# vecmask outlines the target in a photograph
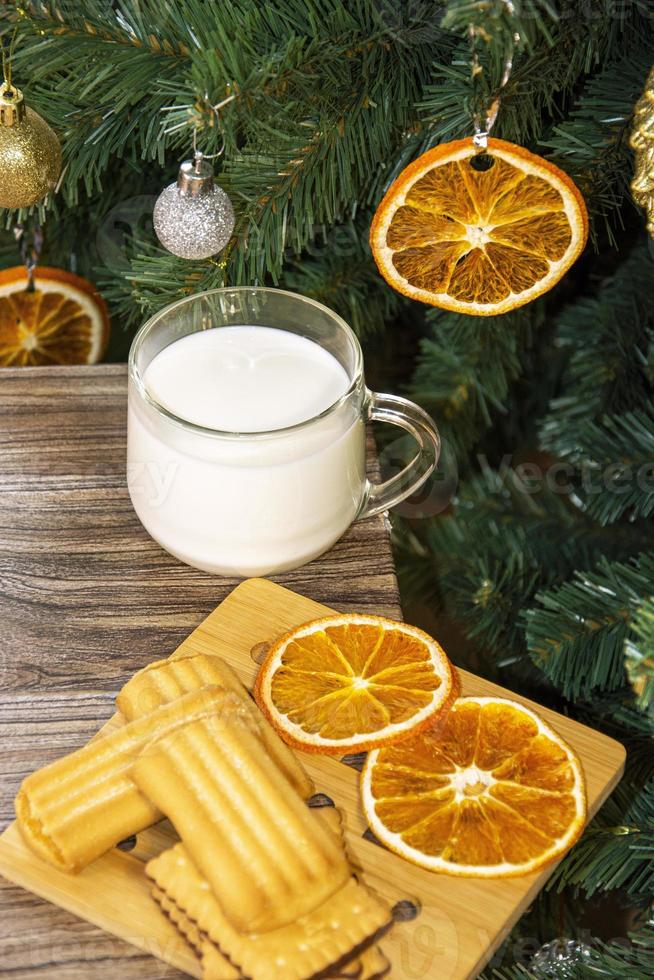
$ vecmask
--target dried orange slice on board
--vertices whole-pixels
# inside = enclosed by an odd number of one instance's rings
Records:
[[[13,366],[67,364],[94,364],[101,359],[106,348],[109,332],[109,320],[105,302],[93,285],[83,278],[61,269],[42,267],[36,268],[33,291],[28,289],[27,271],[23,265],[0,271],[0,366]]]
[[[363,806],[372,831],[384,844],[404,858],[430,870],[471,877],[506,877],[530,874],[561,855],[580,837],[586,818],[586,796],[581,764],[571,748],[533,710],[509,700],[486,697],[460,697],[437,730],[426,730],[402,743],[376,750],[368,757],[361,782]]]
[[[392,184],[378,207],[371,226],[370,243],[379,271],[394,289],[412,298],[445,309],[478,316],[503,314],[535,299],[557,283],[582,252],[588,236],[588,217],[584,200],[572,180],[556,166],[517,145],[491,138],[482,154],[470,138],[439,145],[410,164]]]
[[[286,742],[298,748],[321,753],[340,755],[369,749],[405,738],[449,708],[458,694],[458,682],[454,669],[439,644],[427,634],[413,626],[371,615],[343,614],[310,622],[284,635],[272,645],[258,673],[254,691],[259,706]]]

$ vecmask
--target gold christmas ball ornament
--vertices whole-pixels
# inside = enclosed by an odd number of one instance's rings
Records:
[[[0,207],[7,208],[27,207],[36,204],[55,187],[61,172],[61,147],[57,136],[43,118],[25,104],[21,91],[5,81],[0,88]]]
[[[635,201],[646,210],[648,220],[647,229],[650,235],[654,237],[654,67],[648,77],[645,88],[634,109],[634,122],[629,144],[635,152],[635,171],[631,186],[632,194]]]

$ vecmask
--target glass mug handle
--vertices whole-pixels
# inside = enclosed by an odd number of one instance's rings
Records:
[[[373,484],[368,480],[363,504],[356,519],[364,519],[389,509],[409,496],[421,487],[436,467],[440,455],[441,441],[435,423],[428,414],[416,404],[399,396],[368,392],[366,419],[389,423],[405,430],[417,441],[418,449],[414,457],[401,472],[381,484]]]

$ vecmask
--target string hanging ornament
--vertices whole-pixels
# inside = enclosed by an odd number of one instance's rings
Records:
[[[233,95],[213,106],[205,95],[205,103],[213,114],[220,134],[221,145],[215,153],[205,154],[197,146],[198,123],[193,121],[193,159],[184,161],[180,166],[177,180],[163,189],[154,206],[153,219],[154,229],[161,244],[173,254],[182,258],[195,260],[208,258],[220,252],[228,243],[235,227],[235,214],[231,201],[226,193],[215,181],[212,160],[220,158],[224,154],[225,140],[220,117],[221,110],[234,99]],[[166,130],[171,133],[188,123],[184,123]],[[179,107],[167,107],[168,111]]]
[[[108,342],[110,327],[107,307],[101,295],[92,283],[65,269],[40,265],[40,259],[45,234],[35,214],[14,225],[13,233],[24,264],[0,270],[0,334],[3,338],[0,353],[0,366],[16,367],[61,364],[94,364],[102,359]]]
[[[3,80],[0,86],[0,172],[2,176],[0,183],[0,207],[13,208],[29,207],[38,203],[55,187],[61,173],[62,159],[60,142],[55,133],[42,117],[27,105],[21,91],[13,83],[12,63],[17,34],[15,29],[8,47],[2,46],[2,70]]]
[[[389,187],[375,213],[370,232],[371,248],[380,273],[395,290],[412,298],[453,312],[486,317],[509,312],[535,299],[553,287],[581,254],[587,240],[588,220],[585,202],[573,181],[555,165],[520,146],[491,136],[511,74],[520,36],[516,31],[510,33],[501,79],[489,98],[480,94],[483,71],[478,45],[494,40],[483,29],[471,23],[468,33],[471,48],[472,136],[437,145],[413,161]],[[511,0],[504,0],[509,16],[515,12]]]

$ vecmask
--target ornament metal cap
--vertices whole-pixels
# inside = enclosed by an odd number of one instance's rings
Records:
[[[25,116],[25,107],[22,92],[10,83],[6,81],[0,85],[0,125],[8,127],[11,127],[21,122]]]
[[[214,173],[211,164],[203,158],[202,154],[198,153],[193,161],[189,160],[183,162],[180,167],[177,180],[177,186],[181,197],[195,197],[209,193],[212,189]]]

